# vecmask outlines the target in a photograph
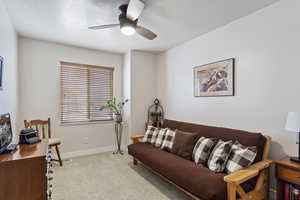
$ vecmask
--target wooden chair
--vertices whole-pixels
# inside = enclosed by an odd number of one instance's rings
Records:
[[[53,160],[59,162],[60,166],[64,165],[63,164],[60,154],[59,147],[57,147],[61,144],[61,140],[58,138],[52,138],[51,135],[51,125],[50,118],[47,118],[49,119],[44,121],[42,120],[32,120],[30,121],[24,120],[24,124],[27,129],[29,127],[34,129],[37,131],[40,138],[47,139],[49,140],[49,146],[50,148],[55,147],[57,154],[58,158],[57,160],[55,159]],[[47,128],[48,131],[47,135],[45,130]],[[40,128],[41,128],[42,132],[40,132]]]

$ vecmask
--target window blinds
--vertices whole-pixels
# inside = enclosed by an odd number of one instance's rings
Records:
[[[112,120],[112,113],[105,111],[99,111],[100,107],[113,97],[113,68],[103,67],[88,65],[79,64],[73,63],[61,62],[61,123],[63,124],[70,123],[87,122],[108,120]]]

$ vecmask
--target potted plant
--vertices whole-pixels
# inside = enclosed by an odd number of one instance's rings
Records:
[[[111,100],[107,101],[107,103],[100,108],[100,111],[104,110],[108,110],[109,111],[113,114],[113,118],[115,122],[120,123],[122,122],[122,117],[123,109],[124,105],[128,102],[128,99],[127,99],[123,101],[118,102],[115,97]]]

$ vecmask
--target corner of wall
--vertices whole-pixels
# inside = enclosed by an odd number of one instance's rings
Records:
[[[130,136],[137,134],[143,133],[145,128],[145,123],[147,119],[147,114],[148,106],[150,106],[157,95],[157,55],[150,52],[135,50],[130,50],[124,55],[123,84],[123,90],[124,98],[128,98],[130,100],[125,111],[125,117],[128,124],[127,130],[128,141]]]

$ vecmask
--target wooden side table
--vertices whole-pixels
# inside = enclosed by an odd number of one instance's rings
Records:
[[[286,182],[293,184],[297,184],[300,185],[300,163],[298,163],[290,161],[289,157],[285,157],[275,162],[276,164],[276,168],[277,188],[277,200],[281,200],[284,199],[284,186]]]

